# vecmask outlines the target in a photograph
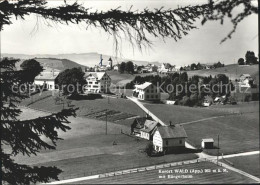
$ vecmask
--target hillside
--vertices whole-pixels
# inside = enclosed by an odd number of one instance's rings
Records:
[[[84,71],[85,66],[82,65],[67,59],[63,59],[49,58],[33,58],[36,60],[44,67],[52,68],[57,69],[63,71],[61,70],[70,69],[76,67],[76,68],[81,67]],[[20,65],[22,64],[25,59],[21,59],[20,61],[16,63],[16,68],[19,69],[20,69]],[[14,56],[13,58],[15,58]]]
[[[75,54],[77,53],[66,54],[48,55],[50,54],[42,55],[37,55],[39,54],[33,55],[17,54],[13,54],[3,53],[2,56],[5,57],[10,57],[22,59],[39,58],[48,58],[63,59],[67,59],[75,62],[85,66],[89,66],[92,67],[100,63],[100,53],[83,53]],[[103,64],[108,64],[108,59],[111,57],[113,61],[114,64],[120,63],[124,61],[131,61],[138,65],[145,65],[149,63],[146,61],[140,61],[134,60],[111,56],[105,55],[103,54],[102,56],[103,60]],[[157,63],[159,62],[154,62]]]
[[[205,69],[201,70],[187,71],[189,77],[196,75],[203,76],[207,76],[211,75],[214,76],[218,74],[224,74],[228,76],[231,80],[234,80],[239,78],[241,74],[250,74],[258,83],[259,81],[259,67],[258,65],[244,66],[240,66],[236,64],[232,64],[230,65],[226,65],[225,67],[213,69]]]

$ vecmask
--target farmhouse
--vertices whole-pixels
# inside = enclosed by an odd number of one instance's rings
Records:
[[[157,127],[157,125],[158,123],[154,121],[150,120],[146,120],[144,124],[144,126],[140,131],[141,135],[140,137],[148,140],[152,140],[154,138],[152,137]]]
[[[212,149],[214,145],[214,139],[212,138],[208,138],[206,139],[202,139],[201,143],[201,147],[207,149]]]
[[[60,71],[56,69],[51,69],[45,68],[45,71],[41,72],[38,76],[35,77],[34,84],[40,86],[44,86],[45,89],[50,90],[54,90],[56,89],[55,84],[55,80],[58,75],[59,75]]]
[[[85,92],[87,93],[91,92],[92,93],[100,93],[109,92],[109,88],[111,84],[111,79],[107,73],[105,72],[86,72],[84,78],[86,79],[87,85],[85,88]]]
[[[135,85],[135,89],[133,91],[133,96],[138,98],[139,100],[156,101],[160,100],[160,91],[156,86],[149,82],[145,82],[144,84],[139,85]]]
[[[175,124],[177,125],[163,126],[159,126],[155,132],[153,136],[153,141],[154,149],[158,152],[166,152],[171,150],[175,150],[179,148],[184,148],[185,146],[185,140],[187,137],[187,135],[184,129],[181,125]]]

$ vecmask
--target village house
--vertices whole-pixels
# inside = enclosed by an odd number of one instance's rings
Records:
[[[252,77],[248,74],[242,74],[240,77],[239,81],[239,85],[242,87],[251,87],[251,84],[253,84],[253,80],[254,81]]]
[[[171,64],[167,63],[163,63],[158,70],[158,72],[162,74],[166,74],[170,72],[172,72],[173,66]]]
[[[87,72],[86,74],[85,72],[84,78],[86,79],[86,83],[87,83],[85,88],[85,92],[88,93],[106,93],[110,91],[109,88],[111,84],[111,79],[107,73],[105,72]]]
[[[185,148],[185,140],[187,137],[187,135],[183,127],[183,126],[176,124],[177,125],[161,126],[157,127],[157,129],[154,134],[153,137],[153,143],[154,149],[158,152],[165,152],[174,150],[180,148]]]
[[[144,124],[147,118],[145,117],[138,117],[140,118],[135,118],[135,119],[131,126],[131,133],[132,135],[141,136],[141,131],[140,131],[144,126]]]
[[[151,115],[150,117],[147,113],[145,117],[141,117],[135,118],[132,124],[131,125],[131,133],[132,135],[141,136],[141,131],[140,131],[144,126],[145,121],[148,120],[152,120]]]
[[[150,120],[146,120],[144,124],[144,126],[141,130],[140,128],[140,133],[141,133],[140,137],[148,140],[152,140],[153,139],[153,135],[157,127],[157,123],[158,124],[156,121]]]
[[[159,101],[160,99],[160,92],[159,88],[156,87],[156,86],[149,82],[145,82],[144,84],[139,85],[135,85],[135,89],[133,91],[133,96],[139,99],[139,100],[154,101]]]
[[[60,72],[60,70],[55,69],[45,68],[43,72],[42,72],[37,76],[35,77],[34,81],[34,85],[39,86],[44,86],[45,89],[49,90],[53,90],[58,89],[55,85],[55,80],[59,74]]]

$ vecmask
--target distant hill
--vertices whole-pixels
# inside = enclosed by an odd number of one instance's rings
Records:
[[[61,70],[70,69],[76,67],[80,67],[84,70],[86,66],[84,66],[82,65],[67,59],[63,59],[49,58],[33,58],[37,61],[44,67],[52,68],[57,69],[63,71]],[[21,59],[20,61],[16,63],[16,68],[19,69],[20,69],[20,65],[22,64],[25,59]],[[17,57],[12,57],[15,58]]]
[[[77,63],[81,65],[86,66],[92,67],[99,64],[100,60],[100,55],[102,54],[96,53],[81,53],[77,54],[77,53],[66,54],[48,55],[50,54],[42,55],[37,55],[39,54],[34,55],[16,54],[10,54],[4,53],[3,52],[2,57],[10,57],[22,59],[39,58],[49,58],[61,60],[61,59],[65,59],[76,62]],[[144,61],[140,61],[134,60],[111,56],[106,55],[102,55],[103,60],[103,64],[106,65],[108,64],[108,59],[111,57],[113,61],[114,64],[120,63],[124,61],[124,62],[131,61],[138,65],[146,65],[150,62]],[[159,63],[157,62],[156,62],[157,64]]]
[[[244,66],[240,66],[236,64],[231,64],[220,68],[212,69],[205,69],[201,70],[187,71],[187,73],[189,77],[196,75],[203,76],[208,76],[210,75],[214,76],[218,74],[224,74],[228,76],[231,80],[234,80],[239,78],[241,74],[250,74],[256,81],[258,85],[259,83],[259,66],[257,65]]]

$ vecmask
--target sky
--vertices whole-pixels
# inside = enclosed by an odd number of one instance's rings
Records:
[[[246,51],[254,51],[258,58],[258,15],[250,15],[239,24],[237,29],[232,38],[221,44],[221,40],[231,31],[232,27],[231,23],[227,19],[222,26],[218,21],[207,22],[203,27],[199,19],[195,24],[198,28],[190,31],[189,34],[176,42],[173,38],[168,38],[164,40],[149,36],[153,44],[151,48],[147,48],[142,51],[132,47],[128,40],[123,40],[120,47],[120,57],[129,59],[147,61],[152,62],[156,61],[161,62],[168,62],[177,65],[183,65],[190,64],[194,62],[207,63],[212,63],[220,61],[226,64],[236,63],[239,58],[244,58]],[[85,24],[74,25],[72,24],[68,25],[54,24],[51,22],[47,23],[45,20],[34,15],[29,15],[25,20],[17,19],[12,20],[13,24],[4,27],[4,29],[1,33],[1,53],[24,54],[59,54],[96,52],[108,55],[115,55],[115,47],[113,37],[101,30],[93,27],[86,30]],[[116,8],[120,6],[122,10],[128,10],[132,5],[132,10],[141,10],[147,7],[151,9],[163,7],[166,9],[170,8],[175,9],[178,5],[183,6],[197,4],[207,2],[206,0],[152,0],[148,1],[130,0],[120,0],[116,1],[110,0],[93,0],[91,1],[78,1],[87,7],[91,7],[93,11],[97,10],[101,10],[105,11],[112,8]],[[64,1],[49,1],[50,6],[56,6]]]

